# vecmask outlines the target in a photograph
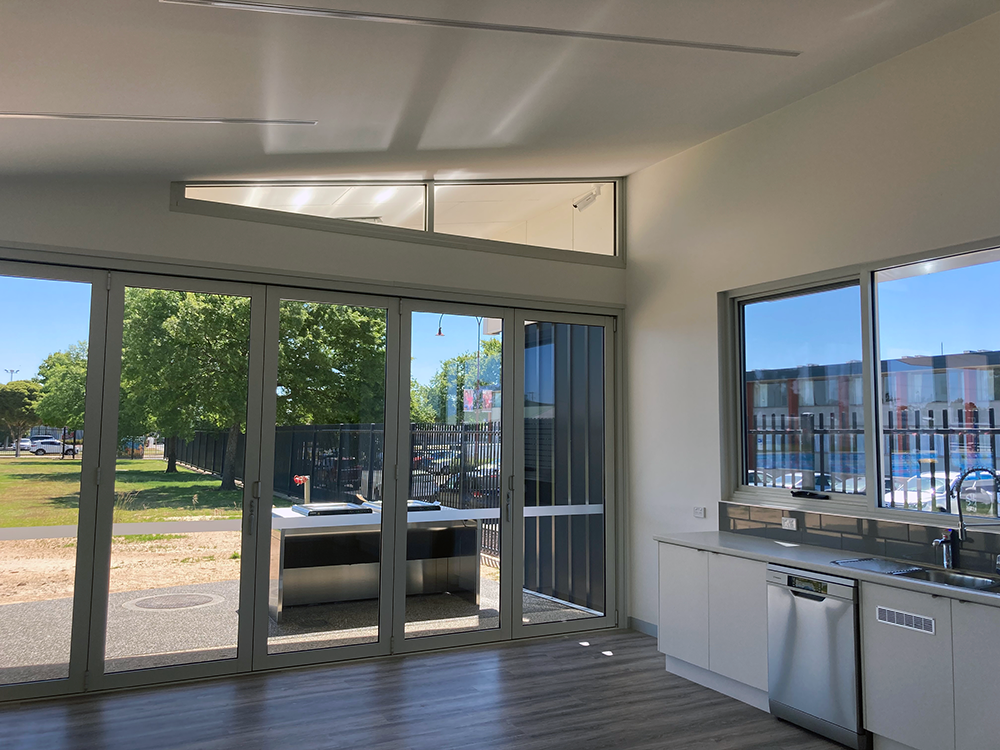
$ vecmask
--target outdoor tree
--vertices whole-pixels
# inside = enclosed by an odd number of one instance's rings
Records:
[[[281,302],[277,399],[277,425],[357,424],[383,421],[385,410],[386,312],[378,309],[285,300]]]
[[[249,299],[237,296],[149,289],[127,288],[126,293],[122,364],[122,388],[126,396],[127,414],[137,427],[148,414],[148,423],[167,438],[168,472],[176,471],[177,441],[191,438],[197,429],[227,430],[228,434],[221,489],[235,489],[238,439],[245,430],[249,348]]]
[[[20,438],[41,421],[36,410],[41,394],[41,386],[36,382],[22,380],[9,382],[5,385],[0,385],[0,421],[10,433],[15,443],[15,457],[20,458]]]
[[[87,346],[85,342],[79,342],[65,351],[52,353],[38,366],[38,378],[41,384],[41,395],[36,411],[42,423],[54,426],[62,426],[74,431],[84,429],[85,402],[87,378]]]
[[[469,388],[481,393],[482,389],[501,390],[501,361],[502,343],[499,338],[487,338],[481,340],[479,351],[465,353],[443,361],[428,385],[425,394],[427,406],[434,415],[433,421],[440,423],[462,423],[464,419],[464,389]]]
[[[414,424],[426,424],[438,422],[438,415],[436,409],[431,405],[430,394],[431,390],[429,386],[420,384],[419,382],[411,378],[410,391],[410,421]]]

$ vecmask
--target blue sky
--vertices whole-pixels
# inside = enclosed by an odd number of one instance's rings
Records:
[[[5,369],[17,370],[14,379],[30,379],[36,375],[39,364],[51,353],[62,350],[89,337],[90,285],[85,283],[56,281],[0,276],[0,376],[5,383],[9,377]],[[454,315],[417,312],[413,316],[412,372],[417,381],[426,384],[438,370],[441,362],[457,355],[476,350],[479,324],[474,316]],[[440,318],[443,337],[436,336]]]
[[[469,352],[475,352],[477,347],[477,333],[480,329],[480,324],[475,317],[470,316],[445,314],[442,318],[440,313],[415,312],[412,320],[411,374],[420,383],[426,385],[438,370],[441,362],[452,357]],[[439,319],[443,336],[437,337]],[[500,337],[482,336],[483,340]]]
[[[1000,289],[1000,262],[994,262],[879,283],[881,357],[891,359],[912,355],[928,355],[980,349],[1000,350],[1000,331],[997,300]],[[860,323],[860,291],[856,286],[819,293],[751,304],[745,308],[747,369],[774,369],[810,364],[833,364],[861,358]],[[35,376],[39,364],[47,355],[88,339],[90,284],[0,276],[0,379],[8,380],[6,369],[18,370],[14,378],[25,379]],[[415,312],[413,318],[412,375],[421,383],[427,384],[444,360],[476,349],[479,324],[473,316]],[[444,336],[437,338],[439,318]]]
[[[86,283],[0,277],[0,378],[7,383],[11,376],[3,370],[12,369],[20,371],[13,375],[13,379],[30,379],[36,375],[39,364],[51,353],[64,350],[80,341],[87,341],[89,337],[90,299],[91,286]]]
[[[1000,262],[994,262],[878,283],[880,359],[892,359],[914,355],[950,354],[979,349],[1000,350]],[[862,359],[860,288],[848,287],[824,292],[751,304],[745,307],[747,370],[785,368],[808,364],[832,364]]]

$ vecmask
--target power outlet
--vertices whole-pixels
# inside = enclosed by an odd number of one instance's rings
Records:
[[[792,517],[782,517],[781,522],[782,529],[792,531],[797,531],[797,519]]]
[[[702,519],[706,518],[707,508],[703,506],[694,506],[693,511],[694,517]]]

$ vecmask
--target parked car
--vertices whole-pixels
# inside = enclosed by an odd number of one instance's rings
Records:
[[[947,508],[948,487],[951,491],[953,503],[960,474],[952,472],[946,477],[942,472],[934,473],[925,472],[911,477],[901,486],[884,494],[883,503],[884,507],[908,507],[928,511],[938,510],[942,511]],[[992,515],[992,509],[995,498],[993,477],[987,472],[979,472],[968,477],[962,485],[961,494],[964,512],[979,515]]]
[[[19,440],[19,446],[21,450],[32,450],[33,443],[44,440],[54,440],[55,438],[50,435],[35,435],[33,436],[24,437]]]
[[[58,440],[50,438],[31,442],[31,452],[39,456],[49,454],[75,455],[76,449],[71,445],[67,445]]]
[[[799,490],[803,489],[803,472],[792,472],[774,477],[774,485],[783,488],[791,490]],[[814,472],[814,485],[811,489],[817,491],[842,491],[839,487],[843,485],[828,473]]]
[[[461,474],[454,475],[441,487],[434,499],[443,506],[455,508],[500,508],[500,482],[499,475],[491,472],[483,472],[476,470],[465,474],[464,481]]]
[[[459,469],[461,460],[460,454],[458,450],[437,450],[431,452],[426,458],[424,462],[423,468],[432,473],[437,474],[453,473]]]
[[[747,473],[747,479],[746,484],[753,486],[771,486],[774,482],[774,477],[767,472],[756,470],[749,470]]]
[[[414,469],[410,473],[410,480],[409,499],[433,499],[437,494],[439,490],[438,482],[434,476],[426,471]]]

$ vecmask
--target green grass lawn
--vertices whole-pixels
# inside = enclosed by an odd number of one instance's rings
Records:
[[[178,473],[165,474],[165,462],[158,460],[124,460],[117,461],[116,472],[114,521],[118,523],[175,520],[182,520],[187,517],[222,519],[241,518],[242,490],[221,491],[219,478],[178,467]],[[33,458],[0,459],[0,527],[76,525],[79,505],[80,460]]]

